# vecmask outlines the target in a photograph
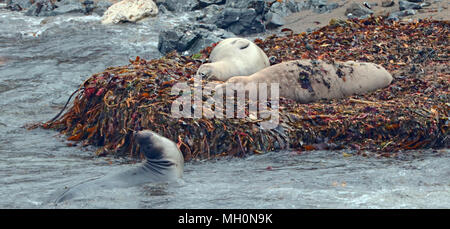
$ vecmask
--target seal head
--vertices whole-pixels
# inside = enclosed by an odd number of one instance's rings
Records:
[[[144,165],[145,168],[149,169],[155,173],[162,175],[165,174],[172,173],[178,178],[182,177],[184,161],[183,155],[182,154],[174,142],[152,131],[148,130],[144,130],[134,134],[136,143],[140,146],[140,152],[146,157],[146,161]],[[171,176],[167,177],[171,179]]]
[[[148,183],[156,183],[172,181],[182,177],[184,164],[184,159],[182,154],[174,142],[150,130],[145,130],[133,134],[135,138],[135,142],[139,145],[140,151],[146,158],[145,162],[139,166],[120,172],[104,176],[105,177],[91,179],[78,184],[68,189],[65,189],[61,192],[56,193],[57,197],[55,201],[57,203],[79,196],[83,194],[85,195],[102,189],[123,188],[140,185]]]
[[[225,81],[234,76],[247,76],[267,67],[270,66],[269,59],[262,49],[252,42],[243,38],[228,38],[217,44],[211,52],[209,59],[211,63],[206,63],[200,66],[197,72],[197,77],[202,77],[203,79]]]

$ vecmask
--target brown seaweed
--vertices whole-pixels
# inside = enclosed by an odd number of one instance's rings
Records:
[[[58,118],[39,125],[44,128],[55,129],[68,136],[68,140],[79,141],[84,145],[100,145],[97,155],[103,155],[109,153],[121,155],[138,156],[131,131],[151,129],[176,142],[187,160],[226,155],[240,156],[285,148],[301,150],[351,148],[363,153],[366,149],[388,157],[399,151],[424,148],[449,148],[449,86],[450,80],[449,57],[449,22],[428,19],[409,22],[389,22],[380,17],[372,17],[364,20],[330,21],[329,25],[311,33],[272,35],[264,40],[256,39],[256,43],[271,57],[271,64],[303,58],[324,60],[329,62],[355,60],[380,64],[393,74],[394,80],[390,86],[365,95],[357,95],[346,98],[299,105],[293,101],[280,98],[280,125],[281,129],[263,130],[259,127],[257,119],[213,119],[171,118],[170,113],[171,104],[179,95],[171,95],[171,87],[178,82],[187,82],[192,85],[195,71],[206,59],[214,46],[205,48],[201,53],[190,56],[181,56],[173,52],[159,59],[145,60],[138,57],[125,66],[107,68],[104,72],[96,73],[86,80],[75,93],[74,101],[66,113]],[[307,76],[301,76],[300,80],[306,84]]]

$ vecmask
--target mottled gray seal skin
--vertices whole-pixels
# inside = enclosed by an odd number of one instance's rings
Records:
[[[266,83],[269,85],[272,83],[279,83],[279,95],[283,97],[295,100],[301,103],[308,103],[317,101],[321,99],[332,99],[341,98],[357,94],[362,94],[374,91],[381,88],[387,87],[393,80],[392,75],[385,69],[381,66],[373,63],[359,62],[352,61],[328,63],[321,60],[313,60],[304,59],[284,62],[268,67],[249,76],[236,76],[231,78],[223,84],[216,86],[215,90],[224,90],[227,85],[234,85],[241,86],[243,90],[247,90],[249,84]]]
[[[200,66],[196,74],[206,80],[214,80],[225,81],[231,77],[236,76],[248,76],[266,67],[270,66],[269,59],[262,49],[252,42],[243,38],[229,38],[220,42],[212,51],[209,57],[210,63],[206,63]]]
[[[82,194],[98,191],[99,189],[122,188],[141,185],[147,183],[167,182],[175,180],[182,177],[184,164],[184,159],[182,154],[174,142],[149,130],[144,130],[135,134],[135,140],[137,144],[139,144],[141,153],[146,157],[145,162],[139,166],[120,173],[113,174],[97,179],[93,179],[86,181],[66,190],[56,198],[55,202],[58,203],[71,199]]]

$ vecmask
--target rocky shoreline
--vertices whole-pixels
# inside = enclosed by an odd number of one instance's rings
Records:
[[[223,39],[238,36],[265,36],[269,33],[281,33],[280,28],[287,28],[299,33],[297,26],[301,28],[302,17],[314,17],[313,25],[327,24],[331,18],[345,17],[351,19],[362,19],[383,14],[387,20],[398,21],[405,17],[423,13],[434,4],[439,4],[440,0],[431,3],[424,0],[385,0],[376,2],[316,0],[195,0],[180,1],[176,0],[155,0],[157,14],[169,14],[176,16],[183,13],[188,14],[188,23],[177,25],[171,28],[166,28],[160,32],[158,50],[164,55],[174,50],[184,55],[191,55],[197,53],[204,48]],[[109,7],[119,2],[119,0],[1,0],[7,4],[5,8],[14,11],[22,11],[26,16],[47,17],[69,14],[79,14],[104,16]],[[126,19],[118,18],[114,23],[133,22],[140,19]],[[439,5],[436,11],[449,10],[444,6]],[[330,15],[327,21],[319,20],[323,15]],[[316,28],[307,27],[305,32],[311,32]],[[384,11],[376,11],[377,7]]]

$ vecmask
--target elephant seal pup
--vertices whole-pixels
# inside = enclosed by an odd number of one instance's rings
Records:
[[[90,191],[94,192],[100,189],[107,189],[119,187],[125,188],[126,187],[141,185],[147,183],[172,181],[182,177],[184,164],[184,159],[182,154],[174,142],[149,130],[144,130],[135,134],[136,143],[140,146],[140,150],[143,155],[145,155],[146,161],[140,166],[120,173],[108,175],[102,178],[86,181],[66,190],[56,199],[56,203],[71,199],[79,195],[79,193],[86,193]]]
[[[382,67],[372,63],[356,62],[352,61],[328,63],[320,60],[309,60],[305,59],[285,62],[271,66],[249,76],[237,76],[231,78],[223,84],[217,86],[214,90],[223,89],[229,84],[242,83],[237,85],[245,88],[240,89],[249,90],[246,86],[250,83],[279,83],[279,95],[283,97],[295,100],[301,103],[308,103],[324,99],[329,99],[340,98],[357,94],[362,94],[386,87],[392,82],[392,75]]]
[[[269,59],[262,49],[252,42],[243,38],[229,38],[220,42],[212,51],[209,58],[211,63],[207,63],[200,66],[196,74],[200,76],[204,79],[225,81],[231,77],[236,76],[248,76],[266,67],[270,66]]]

